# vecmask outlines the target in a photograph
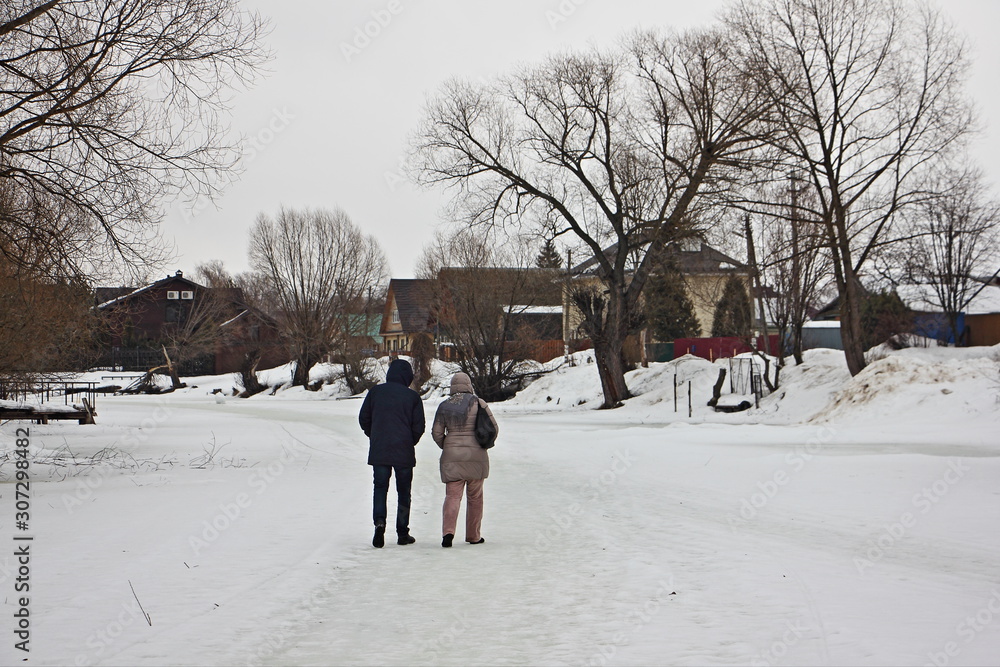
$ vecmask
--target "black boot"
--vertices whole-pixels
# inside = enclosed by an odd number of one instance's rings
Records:
[[[384,545],[384,541],[385,525],[376,525],[375,530],[374,536],[372,542],[373,546],[377,548],[382,548]]]
[[[447,534],[443,536],[442,547],[448,548],[452,547],[452,543],[454,538],[454,534]]]
[[[407,545],[415,543],[415,538],[408,534],[399,534],[398,537],[397,544],[402,545]]]
[[[485,543],[485,539],[481,537],[479,540],[474,542],[470,541],[469,540],[469,544],[481,544]]]

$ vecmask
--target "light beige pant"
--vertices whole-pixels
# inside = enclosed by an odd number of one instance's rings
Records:
[[[455,534],[456,528],[463,492],[466,491],[467,497],[466,522],[466,534],[465,541],[470,542],[477,542],[481,537],[480,531],[483,515],[483,495],[484,479],[464,480],[446,483],[446,494],[443,507],[443,535]]]

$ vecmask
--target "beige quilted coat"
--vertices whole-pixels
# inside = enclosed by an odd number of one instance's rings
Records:
[[[479,445],[474,434],[475,422],[478,409],[485,409],[495,427],[496,421],[488,405],[480,399],[477,408],[474,404],[464,426],[449,430],[441,416],[440,405],[435,417],[432,429],[432,437],[442,450],[440,461],[441,478],[443,482],[484,479],[489,476],[489,460],[488,451]],[[474,393],[470,378],[466,373],[458,372],[451,379],[451,394],[462,393]]]

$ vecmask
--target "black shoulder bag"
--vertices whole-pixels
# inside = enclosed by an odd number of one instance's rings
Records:
[[[495,444],[498,432],[487,412],[483,401],[479,399],[474,433],[477,441],[484,449],[492,448]]]

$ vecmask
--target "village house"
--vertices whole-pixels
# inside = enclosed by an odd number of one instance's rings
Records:
[[[391,279],[389,285],[379,332],[382,342],[384,352],[393,355],[408,354],[414,337],[421,333],[435,334],[436,324],[433,318],[433,304],[437,290],[437,281],[424,279]]]
[[[95,289],[95,309],[101,316],[104,323],[100,357],[96,366],[129,371],[147,370],[165,363],[163,348],[185,341],[191,342],[192,354],[181,363],[184,374],[219,374],[239,371],[245,356],[252,352],[260,352],[259,368],[268,368],[288,362],[288,355],[280,339],[280,333],[273,320],[246,304],[241,290],[237,288],[207,288],[185,277],[181,271],[138,288],[120,287]]]
[[[384,351],[390,355],[409,354],[414,336],[423,332],[431,335],[439,357],[451,360],[459,343],[452,338],[450,328],[455,311],[455,290],[460,286],[476,290],[478,285],[520,285],[514,291],[516,303],[496,303],[496,318],[505,314],[509,317],[505,339],[513,345],[507,347],[528,358],[544,362],[563,353],[561,330],[562,312],[562,288],[558,270],[526,268],[475,268],[450,267],[441,269],[436,279],[391,279],[379,333],[383,341]]]
[[[744,280],[750,294],[750,271],[746,265],[710,246],[699,239],[694,239],[669,245],[666,251],[667,258],[673,259],[684,279],[685,285],[703,336],[709,335],[712,329],[716,307],[729,277],[735,275]],[[579,326],[583,318],[578,308],[573,304],[568,289],[564,292],[564,310],[563,335],[569,345],[579,347],[582,342]],[[600,284],[597,274],[598,262],[596,258],[591,258],[570,270],[570,286],[589,283]],[[614,245],[605,252],[614,253]],[[633,342],[632,347],[638,344]]]

